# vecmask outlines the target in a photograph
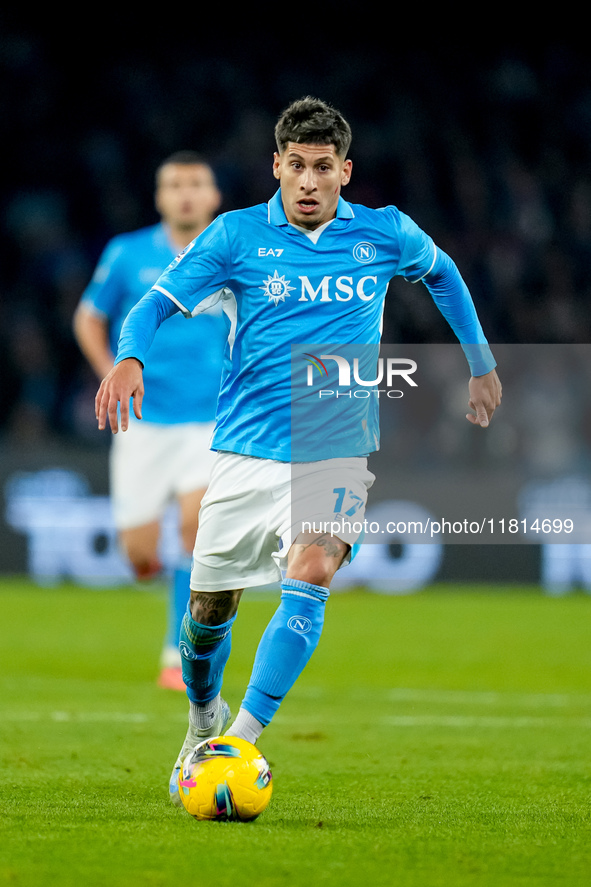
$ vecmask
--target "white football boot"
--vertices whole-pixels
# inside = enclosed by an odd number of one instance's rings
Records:
[[[229,706],[224,699],[220,699],[220,703],[217,716],[209,728],[200,729],[192,725],[190,721],[185,739],[172,771],[169,783],[169,796],[172,803],[178,807],[182,807],[182,801],[180,797],[178,784],[180,771],[184,759],[195,746],[206,740],[222,735],[232,718]]]

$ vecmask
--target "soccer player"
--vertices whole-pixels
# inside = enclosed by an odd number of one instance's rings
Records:
[[[395,274],[424,284],[464,348],[471,372],[468,387],[471,423],[486,428],[500,400],[502,388],[469,292],[454,262],[407,216],[394,206],[376,210],[347,203],[340,194],[352,175],[350,125],[336,109],[310,96],[290,104],[277,121],[273,173],[280,186],[268,203],[221,215],[173,264],[132,311],[124,324],[115,366],[98,389],[96,406],[99,429],[108,425],[115,431],[127,429],[130,396],[139,416],[143,394],[142,367],[151,361],[147,351],[157,326],[179,311],[189,318],[220,298],[231,321],[213,443],[217,454],[210,485],[203,501],[191,575],[191,601],[181,629],[181,653],[190,706],[188,733],[172,772],[169,789],[172,802],[180,805],[177,777],[183,756],[199,741],[224,732],[256,743],[319,643],[332,576],[353,555],[373,475],[367,469],[367,455],[377,448],[377,430],[371,421],[355,422],[350,434],[331,434],[330,426],[314,437],[314,421],[309,422],[309,450],[299,442],[296,452],[292,433],[291,376],[292,349],[311,343],[378,346],[387,285]],[[249,686],[234,722],[220,693],[239,602],[244,589],[281,579],[281,601],[258,645]],[[296,515],[341,522],[331,533],[304,531]],[[357,524],[342,519],[353,508]],[[292,484],[292,470],[297,472],[297,492]]]
[[[127,435],[114,438],[110,453],[110,483],[115,523],[122,548],[140,581],[160,574],[159,546],[162,518],[170,502],[178,502],[180,560],[172,575],[167,630],[161,657],[160,686],[185,691],[178,648],[180,627],[189,597],[190,563],[197,527],[200,502],[209,479],[213,456],[210,443],[218,395],[227,325],[220,309],[211,308],[194,323],[188,325],[180,315],[171,318],[158,331],[151,348],[146,377],[148,393],[144,403],[143,422],[133,422]],[[101,380],[113,366],[116,345],[125,316],[178,254],[211,223],[222,200],[211,167],[194,151],[181,151],[162,161],[155,175],[155,204],[161,218],[160,223],[115,237],[107,245],[75,313],[74,330],[79,346]]]

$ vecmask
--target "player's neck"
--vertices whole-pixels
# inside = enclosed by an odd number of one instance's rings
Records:
[[[165,223],[169,238],[171,242],[179,251],[185,248],[190,243],[200,234],[204,231],[207,225],[200,225],[190,228],[180,227],[182,228],[170,226],[170,223]]]

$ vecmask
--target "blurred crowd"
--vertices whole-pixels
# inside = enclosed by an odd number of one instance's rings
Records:
[[[93,401],[97,384],[74,343],[71,326],[73,312],[106,241],[115,234],[157,221],[152,196],[154,167],[172,151],[189,148],[201,151],[214,165],[228,210],[267,200],[276,188],[271,173],[274,121],[287,102],[306,93],[317,94],[339,106],[352,123],[354,175],[344,197],[376,207],[392,203],[414,218],[456,261],[473,294],[483,325],[492,343],[591,343],[590,281],[591,239],[591,64],[586,56],[557,45],[527,53],[508,49],[482,54],[385,49],[367,51],[322,47],[322,60],[309,68],[292,56],[270,61],[268,49],[241,57],[230,43],[197,50],[181,47],[171,59],[152,48],[130,51],[122,44],[105,55],[86,44],[64,54],[61,46],[17,29],[0,33],[0,115],[5,133],[0,249],[0,444],[13,447],[55,438],[103,447],[109,438],[96,432]],[[384,342],[449,342],[451,335],[424,291],[396,279],[391,285],[384,320]]]

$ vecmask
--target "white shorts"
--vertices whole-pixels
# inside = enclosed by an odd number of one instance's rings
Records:
[[[367,458],[346,458],[291,464],[219,451],[216,456],[208,490],[202,502],[191,577],[191,589],[197,591],[219,591],[266,585],[280,580],[292,542],[301,531],[318,532],[321,526],[352,546],[360,537],[359,523],[363,521],[368,491],[375,478],[367,468]]]
[[[186,423],[175,425],[162,425],[133,420],[127,430],[114,436],[110,453],[110,476],[111,496],[115,526],[119,530],[129,529],[161,519],[168,505],[180,496],[207,487],[215,456],[210,446],[214,423]]]

